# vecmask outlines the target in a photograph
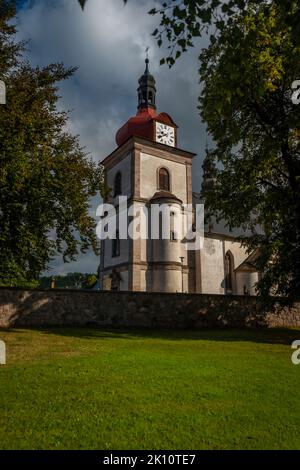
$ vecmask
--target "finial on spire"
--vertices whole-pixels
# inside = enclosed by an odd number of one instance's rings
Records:
[[[146,67],[144,74],[140,77],[139,81],[138,94],[138,109],[146,108],[150,107],[151,108],[156,109],[155,101],[156,93],[155,81],[154,76],[150,74],[149,69],[149,58],[148,54],[149,48],[148,46],[145,50],[146,57],[145,61]]]
[[[145,62],[146,64],[145,74],[148,74],[149,72],[149,65],[148,67],[149,61],[149,56],[148,52],[149,50],[149,46],[147,46],[145,50],[146,56]]]

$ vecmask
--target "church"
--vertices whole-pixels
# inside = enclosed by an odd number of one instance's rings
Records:
[[[225,224],[212,222],[205,226],[202,249],[186,250],[186,240],[178,235],[170,222],[170,234],[169,238],[145,239],[121,238],[117,229],[115,239],[106,239],[101,241],[100,275],[100,289],[109,290],[157,292],[171,292],[249,295],[255,295],[255,284],[260,277],[253,263],[255,253],[248,255],[234,234],[227,229]],[[156,102],[156,82],[149,70],[149,61],[147,57],[145,71],[138,81],[138,108],[136,116],[131,117],[116,133],[117,148],[101,162],[104,168],[105,182],[110,191],[105,202],[113,205],[118,212],[119,196],[126,196],[129,203],[139,209],[152,207],[153,204],[173,206],[180,212],[185,205],[205,204],[205,187],[209,182],[209,173],[204,161],[202,191],[198,193],[192,191],[192,165],[195,154],[177,147],[179,127],[166,112],[157,113]]]

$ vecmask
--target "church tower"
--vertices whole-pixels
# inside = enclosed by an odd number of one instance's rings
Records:
[[[102,289],[108,289],[129,291],[170,292],[193,292],[195,288],[195,277],[192,252],[186,250],[186,241],[176,231],[175,217],[183,217],[184,204],[192,204],[192,159],[194,154],[178,148],[178,127],[170,116],[165,112],[157,113],[156,106],[156,82],[149,70],[149,60],[147,57],[145,70],[138,82],[138,105],[137,114],[129,119],[116,133],[117,148],[102,161],[105,172],[105,180],[110,192],[105,202],[113,204],[117,212],[121,212],[119,205],[119,196],[126,196],[130,213],[128,224],[132,223],[132,215],[137,214],[147,214],[141,220],[142,229],[147,233],[147,237],[126,238],[117,225],[116,240],[106,239],[101,242],[100,284]],[[160,225],[157,236],[153,239],[153,216],[154,204],[159,211],[159,225],[165,217],[169,217],[169,234],[163,238]],[[170,209],[168,215],[162,210],[166,207]]]

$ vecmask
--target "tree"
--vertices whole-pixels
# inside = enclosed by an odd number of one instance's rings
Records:
[[[206,204],[211,212],[228,221],[230,227],[243,226],[253,233],[249,236],[244,236],[242,240],[249,250],[257,249],[259,253],[256,263],[258,269],[264,274],[257,287],[264,301],[271,301],[270,294],[279,295],[283,302],[293,303],[300,293],[300,107],[292,104],[292,83],[300,77],[299,46],[295,44],[291,28],[287,24],[281,10],[276,5],[263,5],[259,8],[249,8],[247,13],[234,19],[200,56],[201,66],[200,73],[204,88],[200,101],[200,110],[216,146],[207,157],[214,166],[213,176],[215,183],[206,194]],[[261,225],[262,231],[256,230]]]
[[[96,275],[92,273],[81,273],[76,272],[72,273],[68,273],[64,275],[44,276],[39,277],[39,286],[42,288],[50,288],[53,281],[54,281],[55,288],[74,289],[90,289],[94,286],[98,279]]]
[[[80,251],[84,252],[91,246],[97,254],[97,244],[94,219],[89,215],[89,200],[103,189],[102,171],[100,166],[94,163],[80,146],[78,137],[67,133],[68,113],[57,110],[58,94],[58,83],[72,76],[75,68],[65,68],[63,64],[51,64],[42,68],[33,68],[23,58],[24,44],[14,42],[15,27],[11,24],[15,14],[15,1],[3,1],[0,8],[0,77],[6,84],[7,104],[0,107],[0,283],[14,285],[37,279],[40,272],[47,268],[49,262],[56,253],[61,253],[65,261],[74,260]]]
[[[291,30],[291,37],[294,43],[299,43],[300,35],[300,6],[298,0],[196,0],[163,0],[161,8],[153,8],[148,12],[153,15],[160,15],[161,19],[159,27],[152,33],[156,37],[159,48],[165,42],[167,42],[169,53],[166,58],[162,59],[161,63],[165,62],[171,67],[184,51],[185,53],[189,47],[194,47],[194,39],[205,34],[210,35],[210,40],[213,42],[227,27],[232,25],[236,17],[246,16],[249,9],[257,10],[264,6],[274,5],[286,24]]]
[[[83,283],[83,288],[86,289],[92,289],[94,287],[98,280],[97,276],[94,274],[86,274],[86,277]]]

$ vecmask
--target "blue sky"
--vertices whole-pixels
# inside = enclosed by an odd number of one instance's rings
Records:
[[[179,127],[179,147],[197,153],[193,168],[193,185],[195,191],[199,191],[201,184],[201,167],[205,146],[205,126],[198,115],[197,100],[201,90],[199,82],[198,70],[199,66],[198,55],[205,40],[199,40],[193,49],[183,56],[171,70],[164,66],[158,66],[163,53],[157,46],[151,33],[157,26],[159,18],[148,15],[147,11],[155,5],[155,0],[129,0],[125,8],[122,0],[89,0],[83,13],[77,0],[18,0],[18,39],[30,40],[28,47],[27,57],[33,65],[45,65],[51,62],[62,62],[67,66],[79,66],[75,76],[63,84],[60,90],[60,107],[71,110],[69,130],[73,133],[79,135],[81,143],[96,161],[101,160],[116,148],[115,139],[116,132],[129,117],[136,114],[137,100],[137,82],[144,69],[145,48],[150,45],[150,69],[156,79],[158,112],[164,111],[171,115]],[[75,271],[92,272],[96,270],[99,260],[91,253],[80,256],[77,262],[66,264],[58,257],[53,263],[51,273],[63,273]],[[98,201],[93,201],[92,212]]]

